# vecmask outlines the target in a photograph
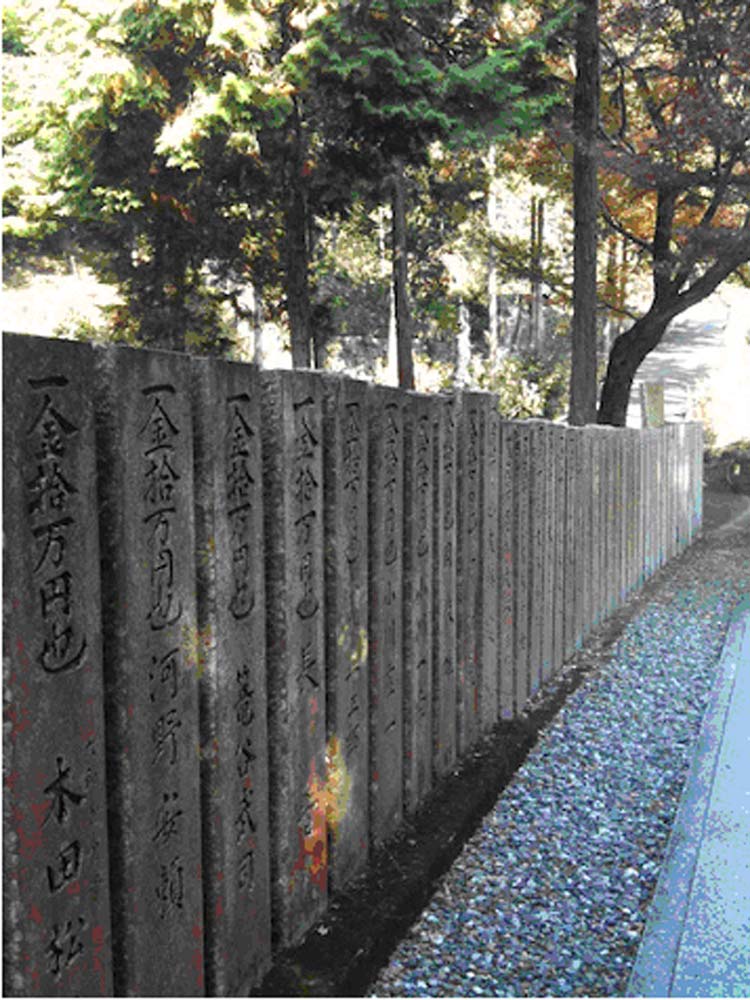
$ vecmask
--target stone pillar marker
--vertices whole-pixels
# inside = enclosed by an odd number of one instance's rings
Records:
[[[295,944],[326,909],[328,891],[325,628],[323,581],[323,432],[321,379],[310,372],[262,373],[262,431],[266,559],[271,831],[272,914],[281,946]]]
[[[555,527],[556,533],[554,610],[555,608],[554,661],[556,670],[571,655],[575,644],[575,631],[576,611],[581,609],[582,600],[583,574],[577,564],[579,537],[576,527],[576,519],[580,514],[580,477],[577,473],[575,458],[580,435],[579,429],[555,427],[553,431],[554,437],[552,447],[556,482]]]
[[[499,588],[500,570],[499,527],[498,519],[500,470],[499,437],[499,422],[495,397],[489,397],[485,404],[485,436],[484,459],[482,465],[482,598],[481,621],[482,631],[480,705],[480,723],[482,731],[487,731],[495,725],[499,716]]]
[[[624,582],[624,600],[628,597],[632,588],[633,553],[635,538],[633,529],[638,498],[634,470],[634,439],[632,430],[626,430],[624,434],[625,468],[624,490],[625,498],[625,543]]]
[[[263,526],[263,494],[259,386],[252,366],[193,358],[196,407],[196,524],[199,670],[203,712],[201,722],[201,759],[204,845],[203,877],[206,905],[206,982],[208,995],[238,995],[257,987],[270,966],[271,938],[267,716]]]
[[[652,496],[653,528],[651,571],[652,575],[661,565],[662,540],[662,495],[661,442],[661,431],[654,429],[651,443],[652,461],[652,483],[651,490]]]
[[[656,451],[658,431],[653,430],[642,432],[645,436],[646,456],[647,496],[646,521],[646,540],[647,544],[646,561],[646,578],[651,577],[656,567],[656,556],[658,541],[658,511],[657,492],[658,472]]]
[[[456,404],[455,397],[440,397],[434,415],[435,424],[434,461],[434,525],[433,672],[434,684],[433,703],[435,759],[435,775],[444,775],[452,768],[456,758],[457,689],[456,622]]]
[[[108,735],[108,772],[112,866],[113,939],[118,943],[114,985],[116,995],[203,995],[203,899],[199,778],[199,728],[198,687],[201,668],[196,614],[192,415],[190,401],[190,363],[187,357],[161,352],[108,347],[97,349],[97,420],[103,563],[104,650]]]
[[[665,433],[663,427],[656,433],[656,482],[658,527],[657,536],[656,568],[660,568],[665,560],[665,551],[666,533],[665,529],[666,519],[666,507],[665,500],[666,494],[665,445]]]
[[[647,542],[648,469],[647,464],[647,438],[641,430],[638,434],[637,443],[637,473],[639,485],[639,517],[637,526],[639,542],[637,556],[636,579],[638,587],[642,586],[646,576]]]
[[[638,430],[633,430],[630,436],[631,458],[631,480],[632,498],[630,587],[631,591],[638,588],[639,582],[640,567],[642,562],[641,553],[642,538],[641,525],[641,514],[643,497],[640,459],[641,439]]]
[[[515,704],[514,685],[514,553],[515,549],[514,528],[514,424],[504,420],[499,425],[500,467],[499,540],[500,570],[498,585],[500,599],[499,618],[499,654],[500,662],[499,695],[500,718],[507,719],[513,718]]]
[[[92,351],[88,345],[63,343],[42,338],[3,335],[3,348],[4,682],[7,715],[4,730],[4,995],[49,996],[105,996],[113,993],[105,787],[105,751],[96,480],[92,388]]]
[[[403,812],[403,525],[404,441],[403,394],[397,390],[376,386],[370,393],[369,511],[370,533],[370,608],[369,649],[371,682],[370,695],[370,817],[372,842],[376,844],[386,839],[401,823]]]
[[[368,384],[329,376],[324,377],[324,513],[325,541],[327,702],[329,783],[340,790],[330,811],[331,886],[336,890],[360,872],[367,862],[369,846],[369,779],[368,756],[369,732],[368,533],[367,505],[368,499]]]
[[[619,538],[619,512],[618,508],[619,494],[617,453],[618,449],[618,431],[614,428],[606,428],[605,439],[607,479],[606,496],[606,547],[607,551],[606,562],[606,594],[604,614],[608,617],[616,605],[617,597]]]
[[[458,687],[458,748],[460,755],[476,742],[480,731],[480,716],[479,709],[482,669],[481,659],[482,651],[482,535],[481,514],[482,470],[484,447],[485,412],[483,395],[476,393],[463,393],[460,404],[458,460],[458,541],[457,584]]]
[[[678,429],[678,439],[680,470],[680,510],[679,514],[680,520],[678,532],[679,550],[682,551],[689,542],[689,518],[688,511],[690,491],[691,470],[690,437],[691,425],[682,422]]]
[[[680,429],[678,424],[672,424],[669,428],[669,460],[671,491],[671,499],[669,517],[669,559],[677,555],[680,550],[679,537],[680,511],[680,464],[681,460],[680,447]]]
[[[556,455],[553,450],[555,442],[555,428],[550,422],[542,426],[547,460],[545,475],[546,484],[543,535],[544,571],[543,578],[542,670],[541,679],[543,684],[552,674],[558,665],[555,659],[555,632],[557,621],[555,602],[555,579],[558,569],[557,540],[558,536],[557,523],[558,512],[564,513],[564,493],[563,497],[562,511],[559,511],[558,468],[561,459],[564,470],[565,446],[563,440],[560,454]]]
[[[693,526],[694,534],[700,534],[702,529],[703,511],[703,465],[704,433],[702,424],[696,424],[696,449],[695,460],[696,464],[695,487],[695,493],[693,513]]]
[[[529,576],[528,569],[531,550],[529,530],[530,439],[530,427],[520,423],[514,426],[514,531],[515,541],[514,564],[514,635],[515,639],[514,660],[514,685],[516,714],[521,711],[531,694],[529,667]]]
[[[429,790],[432,782],[433,730],[432,708],[433,696],[432,674],[433,646],[432,628],[433,546],[433,482],[434,478],[433,453],[433,401],[427,397],[409,393],[405,403],[404,464],[404,731],[404,772],[405,809],[414,812]]]
[[[615,440],[616,462],[616,543],[617,551],[616,574],[616,582],[613,607],[618,607],[625,601],[627,590],[626,574],[627,524],[629,499],[627,493],[627,432],[624,428],[618,431]]]
[[[593,427],[591,431],[592,437],[592,456],[594,509],[593,513],[594,529],[592,534],[594,540],[592,548],[593,564],[593,625],[598,627],[604,616],[605,597],[606,537],[606,497],[605,436],[606,432],[603,428]]]
[[[529,507],[529,600],[530,610],[528,644],[530,679],[530,695],[534,695],[542,683],[542,640],[545,627],[544,584],[547,554],[544,550],[545,533],[544,528],[548,483],[547,478],[548,460],[544,427],[542,421],[530,420],[528,424],[530,437],[530,475],[528,499]]]
[[[579,577],[574,634],[576,650],[582,645],[589,629],[590,623],[588,616],[588,593],[590,582],[589,570],[591,539],[591,465],[587,440],[582,428],[577,428],[574,436],[575,444],[575,477],[573,530],[575,537],[574,545],[576,572]]]

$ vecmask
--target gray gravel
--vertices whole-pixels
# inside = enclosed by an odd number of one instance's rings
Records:
[[[625,630],[606,664],[575,690],[443,880],[430,903],[371,988],[370,996],[530,996],[621,995],[626,987],[706,703],[732,607],[750,584],[746,575],[732,574],[735,579],[700,583],[670,592],[665,600],[650,604]]]

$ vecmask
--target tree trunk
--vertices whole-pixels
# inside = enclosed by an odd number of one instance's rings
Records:
[[[459,299],[458,306],[458,328],[456,362],[455,383],[457,387],[464,387],[468,382],[469,370],[469,363],[471,356],[470,323],[468,308],[463,299]]]
[[[386,352],[386,375],[387,385],[398,385],[398,347],[396,327],[395,298],[394,280],[389,280],[389,272],[393,272],[388,260],[386,241],[386,225],[390,209],[387,205],[383,205],[378,213],[378,237],[381,277],[388,287],[388,308]]]
[[[569,423],[580,426],[596,421],[596,331],[597,277],[596,267],[598,186],[595,143],[597,134],[599,111],[599,65],[598,0],[583,0],[576,19],[576,59],[577,65],[574,104],[574,156],[573,175],[574,197],[574,268],[572,344]]]
[[[264,368],[264,335],[263,294],[261,283],[255,281],[252,286],[254,299],[253,322],[254,341],[253,348],[253,361],[260,368]]]
[[[285,215],[286,228],[284,281],[291,338],[292,363],[294,368],[309,368],[311,364],[310,307],[308,274],[307,217],[306,201],[299,185],[295,184],[289,195]]]
[[[616,339],[611,351],[601,397],[597,423],[625,427],[631,389],[635,374],[646,355],[658,345],[674,313],[655,312],[651,309],[628,330]]]
[[[487,210],[489,241],[487,283],[488,303],[488,350],[490,370],[495,370],[498,362],[499,344],[496,249],[494,243],[497,224],[497,197],[495,189],[496,146],[491,143],[488,158],[488,187]]]
[[[521,337],[524,310],[522,297],[520,293],[516,297],[516,310],[513,328],[510,338],[510,349],[514,350],[518,348]]]
[[[407,252],[404,167],[402,160],[396,158],[392,182],[392,231],[393,253],[393,279],[395,303],[397,338],[399,387],[410,389],[414,388],[412,344],[413,340],[412,323],[408,297],[408,271]]]
[[[531,215],[531,269],[532,273],[531,286],[530,325],[530,347],[536,354],[541,354],[543,344],[544,322],[542,307],[542,265],[544,233],[544,200],[540,198],[532,198]]]

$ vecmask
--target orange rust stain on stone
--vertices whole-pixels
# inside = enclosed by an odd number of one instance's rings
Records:
[[[332,735],[326,750],[326,773],[323,780],[318,776],[314,760],[311,760],[307,788],[311,817],[310,832],[306,833],[300,826],[297,830],[299,849],[289,880],[289,892],[293,891],[298,874],[306,873],[312,884],[325,891],[327,884],[328,860],[327,832],[330,827],[335,837],[340,822],[346,814],[350,796],[351,782],[338,738]]]

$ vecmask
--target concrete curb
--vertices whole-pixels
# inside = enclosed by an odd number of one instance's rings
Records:
[[[750,996],[750,728],[750,594],[737,605],[731,618],[712,693],[701,728],[691,769],[688,775],[640,947],[628,986],[626,996]]]

